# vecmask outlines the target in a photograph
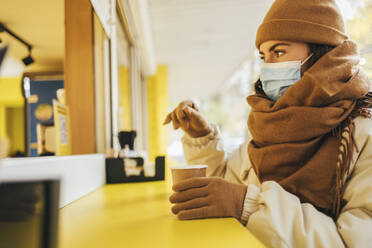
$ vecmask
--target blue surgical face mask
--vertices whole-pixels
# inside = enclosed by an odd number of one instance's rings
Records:
[[[288,88],[301,79],[301,67],[313,54],[312,54],[303,61],[304,62],[298,61],[292,61],[272,63],[262,63],[261,68],[260,74],[260,78],[262,85],[263,90],[268,97],[273,101],[277,101],[285,92]]]

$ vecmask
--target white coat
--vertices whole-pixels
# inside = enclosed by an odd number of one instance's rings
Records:
[[[268,247],[355,247],[359,248],[372,247],[372,120],[358,116],[355,120],[355,139],[359,152],[354,151],[351,172],[348,176],[343,198],[347,203],[343,208],[336,223],[328,216],[319,211],[312,205],[308,203],[301,203],[297,196],[286,191],[277,183],[273,181],[268,181],[260,183],[252,167],[248,156],[247,149],[250,138],[237,149],[231,153],[227,153],[224,148],[220,133],[217,127],[213,125],[213,130],[209,135],[198,138],[192,138],[185,134],[182,140],[185,156],[188,164],[208,164],[207,176],[216,176],[221,177],[233,183],[244,184],[248,186],[243,208],[242,223],[258,238]]]

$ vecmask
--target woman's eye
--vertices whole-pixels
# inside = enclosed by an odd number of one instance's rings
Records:
[[[260,56],[260,60],[264,60],[264,57],[262,56]]]
[[[278,57],[282,56],[286,53],[283,51],[275,51],[275,53],[277,56]]]

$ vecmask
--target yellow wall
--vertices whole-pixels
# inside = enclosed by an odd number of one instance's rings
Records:
[[[149,155],[150,161],[154,161],[155,157],[161,155],[166,155],[168,143],[168,137],[167,128],[162,125],[163,122],[168,110],[168,104],[167,67],[163,65],[159,65],[157,68],[157,72],[156,75],[148,77],[147,82],[147,98],[148,120],[148,125]]]
[[[11,155],[17,151],[24,151],[25,142],[24,121],[24,108],[22,107],[10,107],[12,108],[7,108],[6,113],[6,115],[7,135],[10,141],[10,149],[9,151]]]
[[[119,130],[122,131],[130,131],[131,129],[131,97],[129,75],[129,71],[127,67],[123,66],[119,66],[119,73],[118,77],[119,85]]]
[[[24,151],[24,115],[23,111],[24,105],[24,99],[22,94],[21,83],[22,78],[18,77],[13,78],[0,78],[0,137],[7,137],[10,141],[10,153],[14,152],[17,150]]]
[[[2,138],[7,137],[7,133],[6,118],[6,108],[2,105],[0,105],[0,138]]]
[[[21,82],[22,78],[18,77],[14,77],[16,78],[0,78],[0,105],[6,106],[9,107],[23,107],[24,101],[24,99],[22,95]]]

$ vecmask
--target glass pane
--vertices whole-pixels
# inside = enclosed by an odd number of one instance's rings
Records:
[[[110,64],[110,42],[96,14],[94,14],[94,59],[95,97],[96,131],[96,149],[98,153],[106,153],[111,147],[111,134],[112,130],[111,123],[111,95]]]

